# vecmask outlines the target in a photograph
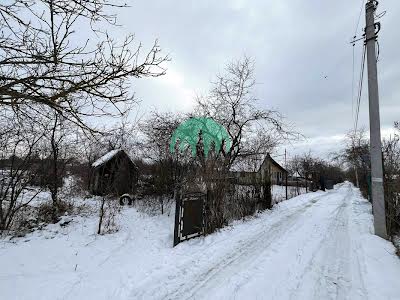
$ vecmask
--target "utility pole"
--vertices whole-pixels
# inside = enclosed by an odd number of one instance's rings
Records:
[[[366,18],[365,39],[367,54],[368,76],[369,113],[370,123],[370,145],[371,167],[371,174],[372,196],[375,234],[387,240],[386,219],[384,194],[383,179],[383,169],[382,156],[379,107],[379,96],[377,76],[377,68],[376,45],[377,35],[376,28],[380,29],[380,24],[375,22],[374,16],[378,3],[376,0],[369,0],[366,4]]]
[[[357,188],[359,188],[359,182],[358,173],[357,166],[355,166],[355,170],[356,184]]]
[[[286,200],[288,200],[288,175],[287,166],[286,151],[286,147],[285,150],[285,165],[286,171],[285,175],[286,174],[285,178],[286,194]]]

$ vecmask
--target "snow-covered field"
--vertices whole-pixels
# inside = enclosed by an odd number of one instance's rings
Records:
[[[271,210],[244,221],[237,222],[215,234],[189,241],[172,248],[173,214],[153,217],[140,213],[134,208],[124,208],[119,221],[120,231],[114,234],[98,236],[94,234],[97,221],[95,217],[75,217],[68,226],[62,227],[58,224],[50,225],[44,230],[35,232],[23,238],[0,241],[0,299],[8,299],[230,299],[400,299],[400,262],[392,244],[373,235],[371,206],[350,183],[344,183],[332,191],[305,194],[278,204]]]

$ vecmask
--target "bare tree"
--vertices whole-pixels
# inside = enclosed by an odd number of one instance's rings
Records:
[[[228,64],[225,69],[225,73],[217,76],[217,80],[213,83],[213,87],[208,97],[197,97],[197,109],[196,114],[205,117],[211,117],[226,128],[233,144],[227,149],[222,148],[221,153],[224,159],[224,166],[227,171],[232,166],[237,158],[252,156],[256,154],[265,154],[280,141],[299,137],[289,125],[285,123],[282,115],[277,111],[258,107],[258,101],[254,94],[253,90],[256,84],[254,76],[254,64],[247,56]],[[264,143],[258,144],[257,153],[254,153],[253,142],[261,133],[263,137]]]
[[[97,230],[97,234],[103,234],[112,233],[118,231],[119,227],[117,223],[117,219],[121,209],[121,207],[118,202],[106,195],[103,195],[100,201],[99,218],[98,226]]]
[[[334,154],[334,160],[341,162],[345,166],[346,166],[351,173],[349,178],[355,185],[361,189],[365,196],[367,196],[369,183],[368,184],[368,179],[370,167],[369,145],[369,141],[366,136],[366,132],[364,128],[362,128],[357,131],[349,131],[346,135],[344,142],[344,146],[342,150]]]
[[[135,100],[131,91],[130,78],[153,77],[162,75],[166,72],[162,64],[168,59],[160,54],[160,49],[156,41],[148,52],[143,55],[141,45],[133,47],[133,35],[126,36],[121,43],[113,39],[106,29],[116,25],[116,17],[110,11],[127,6],[116,1],[102,0],[70,1],[66,0],[13,0],[0,3],[0,86],[0,105],[12,108],[17,113],[29,118],[35,115],[45,116],[43,107],[49,107],[65,119],[83,128],[88,129],[85,118],[91,116],[111,116],[122,115],[128,111]],[[87,38],[83,39],[79,34],[85,33]],[[85,32],[85,28],[92,29]]]
[[[306,190],[306,192],[308,192],[309,182],[315,168],[316,160],[312,155],[310,151],[301,155],[297,155],[290,161],[291,169],[295,172],[305,180],[304,182]]]
[[[382,149],[384,164],[384,184],[385,198],[387,221],[387,230],[390,235],[396,234],[400,229],[400,136],[396,134],[395,136],[389,138],[384,140],[382,145]]]
[[[246,154],[238,156],[238,157],[234,163],[238,170],[243,169],[255,172],[257,172],[260,166],[260,164],[265,158],[266,154],[270,153],[279,145],[279,140],[275,136],[270,133],[259,130],[256,135],[252,136],[246,139]]]
[[[346,141],[345,139],[346,146],[344,154],[345,161],[353,166],[355,174],[357,188],[360,186],[359,181],[359,170],[364,164],[365,157],[368,152],[366,151],[368,144],[366,136],[365,128],[363,128],[355,132],[353,131],[348,132],[346,136]]]
[[[115,188],[113,184],[109,184],[105,189],[102,196],[100,201],[99,214],[99,219],[97,231],[97,234],[101,234],[112,233],[118,230],[117,218],[120,212],[121,207],[118,201],[109,196],[115,193]],[[117,164],[112,167],[111,173],[114,173],[117,168]]]
[[[179,155],[179,151],[173,154],[170,153],[169,148],[171,137],[174,131],[179,125],[182,122],[183,118],[179,113],[174,114],[172,113],[162,113],[155,111],[150,113],[149,117],[142,121],[140,125],[140,129],[144,135],[144,142],[142,143],[143,155],[145,158],[153,160],[162,159],[166,159],[170,158],[174,155]]]
[[[22,125],[12,114],[5,117],[3,115],[0,121],[2,125],[1,127],[0,138],[1,158],[8,160],[0,172],[0,231],[6,230],[10,228],[17,213],[28,206],[36,197],[40,193],[41,189],[31,189],[31,182],[32,179],[29,172],[31,168],[32,161],[38,151],[37,147],[39,142],[44,135],[36,126],[35,122],[30,122]]]
[[[137,145],[138,143],[138,136],[139,132],[138,128],[139,122],[137,119],[135,120],[128,119],[128,115],[125,115],[120,121],[113,126],[107,128],[101,129],[102,133],[98,142],[108,151],[116,149],[122,149],[131,155],[131,157],[137,156],[137,153],[135,153],[138,149]]]
[[[182,184],[183,177],[185,176],[185,165],[192,163],[192,157],[179,152],[171,153],[169,149],[170,140],[173,133],[183,119],[180,114],[164,113],[153,111],[148,118],[141,123],[140,127],[144,135],[144,139],[141,145],[143,157],[151,161],[153,172],[153,183],[154,189],[153,193],[158,197],[162,212],[164,205],[164,198],[173,195],[174,199],[178,195],[178,190]]]
[[[301,182],[301,185],[306,187],[306,193],[308,189],[315,190],[319,188],[325,191],[325,179],[331,180],[335,183],[342,182],[345,176],[344,169],[340,167],[341,164],[334,161],[328,161],[320,158],[314,155],[310,151],[302,154],[294,156],[293,158],[289,160],[287,168],[290,174],[296,174],[301,177],[304,178],[304,182]],[[300,194],[300,190],[297,188],[297,194]],[[297,179],[296,184],[299,188],[298,180]]]
[[[196,116],[211,118],[225,127],[231,140],[231,144],[229,148],[222,147],[219,153],[214,153],[205,158],[202,151],[198,151],[198,159],[203,171],[201,175],[206,183],[209,196],[206,208],[208,217],[207,224],[207,231],[211,232],[225,224],[223,213],[225,197],[229,189],[229,184],[227,180],[231,167],[237,162],[243,163],[246,159],[253,159],[266,154],[281,141],[297,137],[297,135],[284,120],[283,116],[277,111],[269,109],[260,108],[257,99],[254,95],[254,89],[256,82],[254,76],[254,64],[249,58],[245,57],[227,65],[223,74],[218,75],[209,95],[197,98]]]
[[[46,160],[49,162],[49,168],[45,171],[49,171],[49,179],[46,183],[51,195],[54,212],[54,222],[62,212],[60,210],[60,202],[59,195],[66,173],[67,164],[71,161],[75,153],[71,153],[70,151],[75,145],[76,141],[72,137],[76,131],[76,127],[71,124],[56,112],[49,112],[53,114],[53,120],[50,120],[49,129],[46,134],[46,138],[49,143],[49,155]]]

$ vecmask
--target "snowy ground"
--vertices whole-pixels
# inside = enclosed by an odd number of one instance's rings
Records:
[[[274,185],[272,185],[271,188],[272,199],[274,204],[286,200],[286,186]],[[299,195],[302,194],[306,193],[306,189],[303,187],[288,186],[288,199],[290,199]]]
[[[279,204],[272,209],[244,222],[238,222],[213,235],[188,241],[172,249],[173,214],[153,217],[139,213],[133,208],[124,209],[120,222],[121,228],[118,233],[102,236],[94,235],[96,218],[75,218],[72,224],[62,228],[57,224],[48,226],[46,230],[35,232],[24,238],[0,241],[0,299],[244,299],[400,299],[400,261],[394,254],[394,247],[390,243],[372,235],[371,205],[348,182],[331,191],[305,194]]]

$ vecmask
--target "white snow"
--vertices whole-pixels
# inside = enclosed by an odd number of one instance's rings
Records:
[[[95,161],[92,165],[92,167],[96,167],[103,164],[108,161],[112,158],[118,153],[123,150],[119,149],[114,149],[116,150],[112,150],[101,157]]]
[[[286,186],[274,185],[272,185],[271,188],[272,199],[274,204],[286,200]],[[288,186],[288,199],[290,199],[298,195],[306,193],[306,189],[304,187]]]
[[[371,206],[350,183],[345,183],[328,192],[308,193],[278,204],[273,209],[243,221],[237,222],[212,235],[191,240],[172,248],[173,214],[153,217],[139,212],[134,208],[124,209],[119,221],[121,228],[118,233],[102,236],[94,235],[97,218],[74,217],[71,223],[65,227],[55,224],[20,239],[0,241],[0,299],[8,299],[230,299],[400,299],[400,262],[392,244],[373,235]]]

